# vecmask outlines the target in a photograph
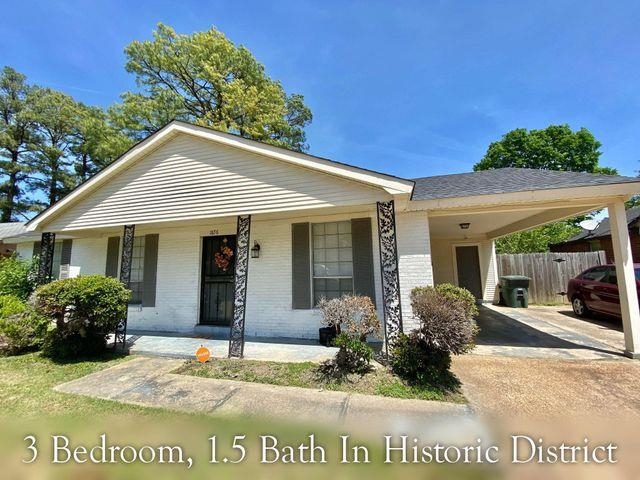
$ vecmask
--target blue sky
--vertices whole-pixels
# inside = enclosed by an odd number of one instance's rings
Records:
[[[130,41],[148,39],[157,22],[167,23],[183,34],[216,26],[234,42],[248,47],[288,92],[302,93],[315,116],[307,132],[311,153],[409,178],[467,171],[482,157],[489,143],[515,127],[542,128],[553,123],[567,123],[573,128],[588,127],[603,144],[601,164],[617,168],[622,174],[635,175],[640,166],[640,2],[632,1],[402,1],[181,1],[22,1],[5,4],[0,22],[0,65],[10,65],[27,75],[32,82],[58,88],[87,103],[106,106],[117,101],[120,93],[135,88],[133,77],[124,71],[124,48]]]

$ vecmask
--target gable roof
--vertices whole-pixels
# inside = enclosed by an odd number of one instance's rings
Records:
[[[594,174],[581,172],[568,172],[510,167],[465,173],[416,178],[412,200],[425,200],[482,195],[510,193],[525,191],[575,187],[604,185],[639,182],[638,178],[613,175]]]
[[[598,225],[596,229],[592,231],[583,229],[580,233],[562,242],[557,243],[552,245],[560,245],[577,242],[584,240],[589,240],[604,237],[611,235],[609,218],[604,218]],[[636,207],[626,210],[627,224],[629,227],[640,218],[640,207]]]
[[[411,194],[414,185],[413,181],[345,164],[299,152],[292,151],[216,130],[179,121],[173,121],[161,129],[137,144],[110,165],[80,185],[65,197],[26,223],[27,230],[33,231],[42,223],[58,215],[68,207],[75,204],[116,175],[125,170],[173,138],[183,134],[272,159],[300,167],[327,174],[366,185],[380,188],[391,194]]]

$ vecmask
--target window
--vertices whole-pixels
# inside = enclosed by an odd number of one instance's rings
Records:
[[[353,293],[353,262],[351,224],[349,221],[312,224],[313,272],[313,290],[314,306],[323,297],[330,299]]]
[[[60,269],[62,258],[63,241],[56,241],[54,245],[53,257],[52,262],[52,279],[56,280],[59,279],[60,273]]]
[[[599,240],[590,240],[589,243],[589,247],[590,251],[594,252],[597,251],[602,250],[601,241]]]
[[[145,237],[143,236],[134,238],[131,266],[130,287],[132,294],[130,302],[132,304],[142,304],[143,283],[144,263]]]
[[[608,273],[609,268],[604,266],[602,267],[597,267],[592,269],[588,271],[582,275],[582,279],[591,281],[602,282]]]

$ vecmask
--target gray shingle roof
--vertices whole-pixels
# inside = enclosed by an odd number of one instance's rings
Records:
[[[599,224],[596,229],[592,231],[584,230],[584,229],[579,233],[563,242],[558,243],[557,245],[576,242],[582,240],[589,240],[611,235],[609,220],[608,218],[604,218]],[[629,225],[640,218],[640,207],[634,207],[626,211],[627,223]]]
[[[17,235],[22,234],[26,232],[25,226],[25,222],[8,222],[6,223],[0,223],[0,240],[5,239],[3,238],[13,237]]]
[[[515,168],[503,168],[466,173],[434,176],[413,179],[415,183],[412,200],[423,200],[493,194],[511,193],[523,191],[588,186],[607,185],[634,182],[640,182],[640,178],[585,173],[581,172],[566,172],[546,170]]]

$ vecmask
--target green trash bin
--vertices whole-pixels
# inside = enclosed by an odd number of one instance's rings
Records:
[[[517,275],[500,276],[500,291],[501,303],[507,306],[515,308],[519,307],[526,308],[528,307],[528,290],[530,281],[529,277]]]

